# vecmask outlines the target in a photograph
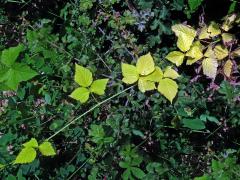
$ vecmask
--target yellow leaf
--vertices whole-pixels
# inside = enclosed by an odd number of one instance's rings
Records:
[[[201,59],[203,57],[202,48],[202,44],[201,46],[200,42],[198,43],[194,43],[194,44],[191,48],[186,54],[186,56],[190,57],[187,61],[187,65],[190,65]]]
[[[70,97],[81,102],[81,103],[85,103],[89,98],[89,96],[90,92],[87,88],[81,87],[76,89],[71,93]]]
[[[204,54],[205,57],[211,58],[215,59],[216,57],[214,52],[212,46],[211,47],[210,45]]]
[[[93,80],[91,71],[84,67],[77,64],[75,64],[75,74],[74,78],[75,82],[77,82],[80,86],[87,87],[91,85]]]
[[[138,59],[138,60],[136,65],[138,73],[142,75],[148,75],[154,71],[155,69],[155,65],[152,57],[150,53],[147,54],[142,56]]]
[[[235,49],[232,53],[233,56],[236,57],[240,57],[240,48],[236,48],[238,49]]]
[[[237,15],[235,14],[231,14],[233,15],[229,15],[224,18],[224,22],[222,26],[222,28],[224,31],[228,31],[233,27],[233,23],[234,23],[237,17]]]
[[[204,75],[205,75],[211,78],[215,79],[217,73],[217,69],[218,65],[217,60],[212,58],[205,58],[202,63],[203,71]]]
[[[180,50],[184,52],[188,51],[190,48],[196,35],[196,31],[191,27],[186,25],[181,24],[177,24],[173,26],[172,25],[172,29],[178,38],[177,45]]]
[[[165,69],[164,73],[164,77],[167,78],[177,79],[180,75],[173,69],[169,66]]]
[[[231,60],[228,60],[225,64],[223,68],[224,72],[224,74],[228,77],[232,76],[231,75],[232,70],[233,66],[233,64]]]
[[[163,95],[172,103],[173,99],[176,97],[178,90],[178,86],[176,82],[175,81],[168,78],[164,78],[166,79],[162,79],[159,83],[158,87],[158,91]]]
[[[141,77],[140,76],[138,83],[138,87],[140,91],[144,93],[144,92],[156,89],[155,83],[150,81],[145,80]]]
[[[210,37],[210,33],[209,35],[207,26],[204,26],[200,31],[199,37],[200,41],[202,39],[209,39]]]
[[[233,34],[227,33],[222,33],[222,39],[224,44],[227,44],[235,40],[235,36]]]
[[[226,48],[221,45],[217,45],[216,47],[215,45],[214,51],[215,55],[218,60],[221,60],[228,56],[228,52],[229,53],[227,48]]]
[[[137,82],[138,78],[139,80],[139,75],[136,67],[135,66],[123,63],[121,64],[122,68],[123,79],[122,81],[127,84],[132,84],[136,82]]]
[[[221,31],[218,24],[217,23],[212,21],[209,26],[207,32],[209,33],[211,37],[214,37],[222,33],[221,32]]]
[[[155,67],[155,71],[152,73],[146,76],[140,77],[145,80],[154,82],[158,82],[163,78],[163,74],[162,70],[158,67]]]
[[[177,65],[175,66],[179,66],[182,65],[183,61],[185,56],[184,53],[183,53],[179,51],[173,51],[169,53],[166,57],[166,59],[175,64]]]

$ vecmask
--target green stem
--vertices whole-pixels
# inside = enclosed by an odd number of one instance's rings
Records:
[[[116,97],[122,94],[127,91],[133,87],[135,86],[130,86],[132,87],[129,87],[118,93],[108,98],[101,102],[100,102],[91,108],[90,109],[79,116],[71,121],[63,127],[60,129],[55,133],[53,135],[46,139],[46,141],[48,141],[64,130],[72,124],[83,117],[84,116],[91,112],[92,111],[96,108],[107,102]]]

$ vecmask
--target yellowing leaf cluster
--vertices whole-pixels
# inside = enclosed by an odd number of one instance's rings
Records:
[[[178,90],[178,87],[177,83],[172,79],[176,79],[180,76],[179,75],[175,70],[170,67],[167,67],[163,72],[160,67],[156,66],[155,65],[153,58],[149,52],[148,54],[141,56],[137,61],[137,62],[136,66],[124,63],[122,63],[122,73],[123,77],[122,81],[127,84],[133,84],[137,82],[139,90],[144,93],[144,92],[156,89],[163,95],[172,103],[173,100],[177,94]],[[157,82],[159,84],[156,86]]]

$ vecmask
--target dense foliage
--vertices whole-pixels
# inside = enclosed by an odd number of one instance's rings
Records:
[[[149,0],[72,0],[66,1],[28,0],[1,0],[0,13],[0,178],[9,180],[22,179],[138,179],[239,179],[240,117],[239,59],[240,55],[239,37],[240,27],[239,2],[234,0],[163,0],[159,1]],[[216,3],[219,8],[216,12]]]

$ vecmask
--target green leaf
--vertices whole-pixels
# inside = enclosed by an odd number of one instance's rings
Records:
[[[70,97],[81,102],[81,103],[85,103],[89,98],[90,92],[87,88],[81,87],[76,89],[71,93]]]
[[[19,44],[19,45],[15,47],[11,47],[8,49],[3,50],[1,57],[1,62],[7,66],[10,67],[14,64],[18,57],[21,51],[22,52],[24,50],[24,46],[21,44]]]
[[[13,90],[17,90],[19,83],[25,81],[29,80],[38,74],[28,66],[24,64],[20,63],[14,63],[10,69],[5,73],[3,78],[5,79],[4,84]]]
[[[153,59],[153,58],[150,53],[147,54],[142,56],[137,60],[137,64],[136,65],[138,73],[142,75],[148,75],[152,73],[155,69],[155,65]]]
[[[135,66],[123,63],[121,65],[122,69],[122,73],[124,78],[123,77],[122,81],[127,84],[132,84],[136,82],[137,82],[138,78],[139,80],[139,75],[136,67]]]
[[[176,35],[178,37],[177,46],[181,51],[185,52],[189,50],[192,44],[197,33],[196,30],[195,31],[192,27],[182,24],[177,24],[173,26],[172,25],[172,30]]]
[[[184,127],[185,127],[195,130],[200,130],[205,129],[205,125],[204,122],[198,119],[184,119],[182,120]]]
[[[56,153],[51,143],[47,141],[43,142],[43,143],[39,145],[39,150],[43,156],[51,156],[56,155]]]
[[[144,92],[156,89],[155,83],[151,81],[143,80],[145,79],[141,77],[138,82],[138,87],[140,91],[144,93]]]
[[[31,140],[23,144],[24,147],[27,147],[38,148],[38,143],[36,139],[35,138],[31,138]]]
[[[199,6],[200,6],[203,1],[204,0],[188,0],[188,4],[190,8],[191,11],[194,12],[196,11]]]
[[[169,66],[165,69],[164,73],[164,77],[167,78],[176,79],[181,75],[177,74],[179,73],[177,72],[173,69],[171,69],[173,68]]]
[[[131,167],[131,171],[134,176],[140,179],[142,179],[147,175],[139,168],[135,167]]]
[[[76,82],[81,86],[85,87],[89,87],[92,84],[93,80],[91,71],[89,69],[85,68],[84,67],[77,64],[75,66],[75,74],[74,78],[75,82]]]
[[[104,95],[107,83],[108,83],[109,79],[101,79],[97,80],[93,81],[93,82],[90,88],[90,91],[96,94],[100,95]]]
[[[23,148],[16,158],[14,162],[14,164],[19,164],[30,163],[34,161],[36,157],[36,150],[34,148],[30,147],[27,147]]]
[[[217,60],[216,60],[212,58],[205,58],[202,63],[203,71],[204,75],[205,75],[211,78],[215,79],[217,73],[217,69],[218,65]]]
[[[173,100],[177,94],[178,90],[178,86],[176,82],[168,78],[164,78],[166,79],[162,79],[159,83],[158,87],[158,91],[162,94],[172,103]]]
[[[131,173],[130,169],[126,169],[122,175],[123,180],[128,180],[129,178],[133,178],[131,177]]]
[[[173,51],[169,53],[166,57],[166,59],[175,64],[177,65],[175,66],[179,66],[182,65],[183,61],[185,56],[184,53],[183,53],[179,51]]]
[[[130,165],[126,162],[121,161],[120,160],[119,165],[121,168],[125,168],[126,169],[130,167]]]

